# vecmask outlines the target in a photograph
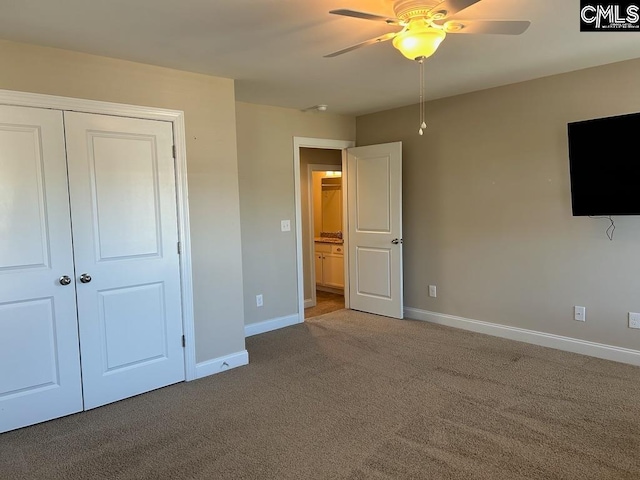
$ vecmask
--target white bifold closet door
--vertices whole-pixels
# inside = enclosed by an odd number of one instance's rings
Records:
[[[84,408],[88,409],[184,380],[184,354],[182,343],[181,303],[172,125],[165,122],[70,112],[64,113],[68,164],[84,399]]]
[[[0,106],[0,432],[47,420],[83,410],[75,290],[73,283],[74,271],[62,111]]]
[[[174,168],[172,154],[172,130],[171,123],[109,116],[0,106],[0,432],[98,406],[184,380],[180,283]]]

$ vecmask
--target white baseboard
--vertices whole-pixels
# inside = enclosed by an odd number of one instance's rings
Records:
[[[433,312],[407,307],[404,312],[406,318],[425,321],[438,324],[523,342],[604,359],[640,366],[640,351],[551,334],[493,323]]]
[[[319,286],[317,285],[315,290],[319,291],[331,293],[339,295],[344,295],[344,288],[337,288],[326,286]]]
[[[315,306],[313,299],[305,299],[304,302],[304,307],[305,309],[308,308]]]
[[[299,314],[295,314],[291,315],[268,320],[256,323],[245,325],[245,337],[247,337],[275,330],[303,322]]]
[[[196,379],[219,373],[227,370],[249,364],[248,352],[245,350],[235,353],[196,364]]]

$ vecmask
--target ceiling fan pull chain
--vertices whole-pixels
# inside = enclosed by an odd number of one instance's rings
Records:
[[[417,60],[419,64],[420,74],[420,93],[419,98],[420,122],[419,135],[423,135],[425,128],[426,130],[425,115],[425,103],[424,68],[424,63],[425,57],[419,57]]]
[[[421,56],[421,58],[417,59],[419,66],[419,80],[420,86],[419,84],[420,89],[419,96],[419,117],[420,127],[418,133],[423,136],[422,122],[423,124],[423,111],[422,107],[423,97],[423,84],[424,64],[424,60]]]
[[[421,128],[426,129],[426,97],[425,74],[425,62],[426,58],[423,58],[421,67],[422,73],[422,84],[421,88],[422,92],[422,117]]]

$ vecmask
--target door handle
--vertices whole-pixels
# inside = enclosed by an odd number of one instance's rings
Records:
[[[395,245],[400,244],[404,243],[403,242],[403,240],[401,239],[396,238],[392,240],[391,243]]]
[[[87,283],[91,282],[92,279],[90,275],[86,273],[83,273],[80,277],[80,281],[83,283]]]
[[[65,275],[59,278],[59,283],[64,286],[66,286],[70,284],[71,283],[71,279],[69,276]]]

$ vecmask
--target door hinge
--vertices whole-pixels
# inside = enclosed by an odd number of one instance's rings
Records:
[[[176,146],[174,145],[172,145],[172,155],[174,159],[175,159],[177,155],[176,150]]]
[[[177,252],[180,256],[181,252],[181,243],[179,240],[177,243]]]
[[[186,347],[186,342],[185,335],[182,335],[182,346],[183,348]]]

